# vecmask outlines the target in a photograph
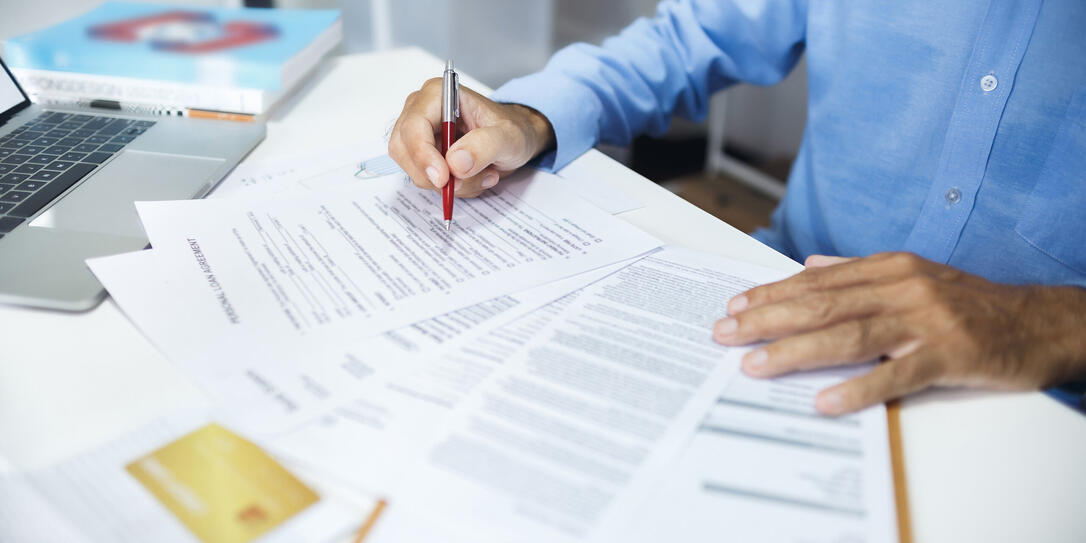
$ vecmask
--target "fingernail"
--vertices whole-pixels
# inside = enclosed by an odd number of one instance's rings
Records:
[[[455,178],[454,190],[460,190],[462,186],[462,179],[457,178],[456,180]]]
[[[727,307],[728,312],[731,314],[737,313],[743,311],[748,305],[749,301],[745,295],[739,295],[732,298]]]
[[[426,168],[425,172],[428,178],[433,185],[438,186],[439,180],[439,172],[435,167],[431,166]]]
[[[458,174],[463,174],[471,170],[474,164],[473,158],[469,152],[461,149],[455,151],[448,156],[448,162]]]
[[[725,318],[717,323],[714,330],[715,335],[719,338],[722,339],[730,337],[738,328],[738,322],[732,318]]]
[[[838,392],[829,392],[818,395],[816,398],[816,407],[820,412],[828,414],[834,414],[839,412],[843,403],[843,396]]]
[[[763,366],[768,359],[768,353],[763,349],[757,349],[746,354],[743,358],[743,364],[748,366],[759,367]]]
[[[489,175],[482,180],[482,186],[485,190],[493,187],[497,184],[499,180],[499,176],[496,174],[492,174],[494,175]]]

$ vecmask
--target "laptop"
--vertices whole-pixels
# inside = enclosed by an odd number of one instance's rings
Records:
[[[84,263],[85,259],[146,248],[148,243],[133,203],[137,201],[199,198],[205,195],[265,136],[264,124],[163,116],[143,117],[94,109],[40,107],[32,103],[0,59],[0,212],[0,303],[76,311],[94,308],[106,293]]]

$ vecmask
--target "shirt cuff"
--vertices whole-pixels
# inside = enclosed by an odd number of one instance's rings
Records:
[[[558,75],[545,72],[540,72],[509,81],[493,93],[490,98],[496,102],[520,104],[534,109],[547,118],[554,130],[557,148],[538,157],[532,162],[534,166],[549,172],[555,172],[594,146],[598,141],[598,127],[602,112],[602,106],[598,98],[591,90],[571,79]]]

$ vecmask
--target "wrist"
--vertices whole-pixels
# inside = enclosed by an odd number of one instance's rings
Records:
[[[1047,313],[1049,317],[1039,320],[1040,341],[1049,343],[1049,356],[1047,361],[1053,369],[1049,385],[1059,385],[1064,383],[1086,381],[1086,315],[1086,289],[1070,286],[1061,287],[1038,287],[1045,293],[1035,298],[1041,304],[1040,311]]]
[[[509,104],[518,110],[526,119],[524,126],[527,128],[530,153],[532,159],[541,154],[554,148],[556,144],[556,138],[553,127],[548,119],[541,113],[533,108],[519,104]]]

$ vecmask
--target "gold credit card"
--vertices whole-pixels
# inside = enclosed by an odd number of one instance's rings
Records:
[[[266,533],[319,500],[319,496],[253,443],[216,424],[208,424],[127,465],[126,469],[198,538],[205,543],[246,543]]]

